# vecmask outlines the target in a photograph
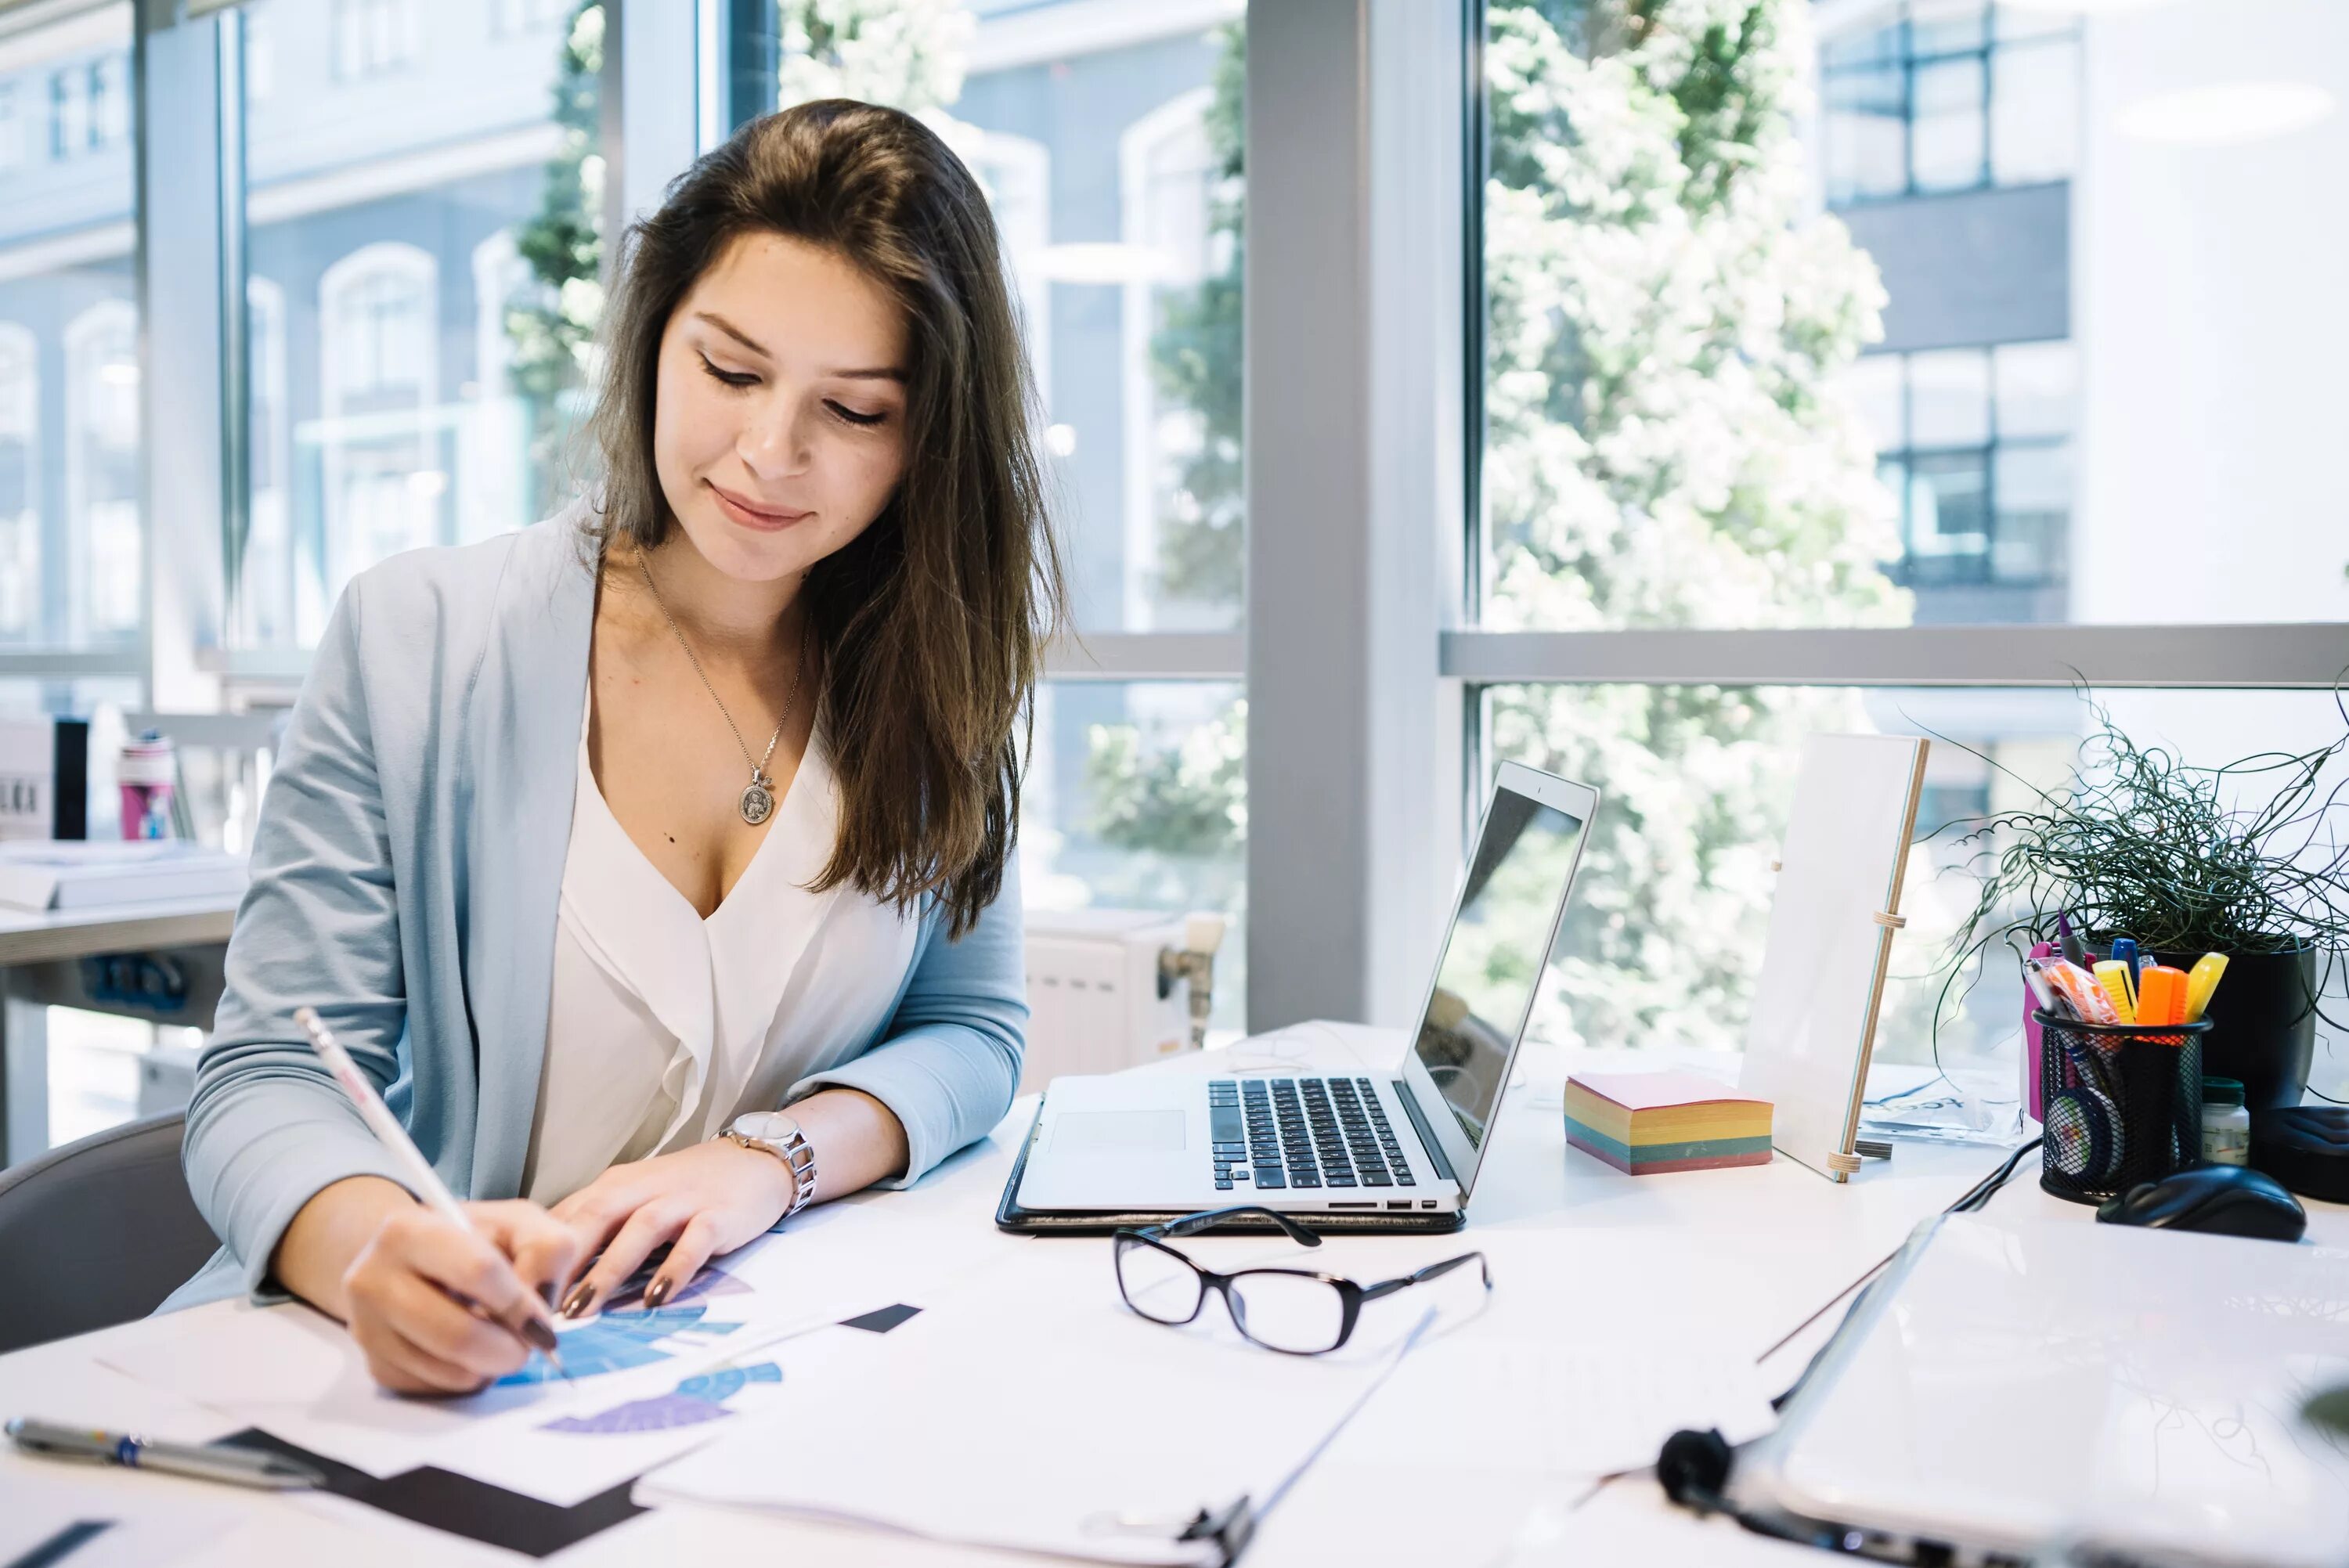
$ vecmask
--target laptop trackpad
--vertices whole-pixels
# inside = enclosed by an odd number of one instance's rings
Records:
[[[1070,1111],[1056,1119],[1052,1146],[1055,1152],[1181,1150],[1185,1145],[1185,1113],[1179,1109],[1116,1111]]]

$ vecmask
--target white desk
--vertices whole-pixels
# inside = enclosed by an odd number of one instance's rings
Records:
[[[1525,1083],[1514,1092],[1464,1233],[1448,1237],[1333,1237],[1317,1261],[1357,1277],[1392,1274],[1473,1245],[1488,1253],[1496,1285],[1491,1310],[1474,1331],[1558,1333],[1597,1342],[1653,1326],[1665,1292],[1576,1288],[1578,1261],[1602,1248],[1612,1269],[1635,1259],[1668,1284],[1685,1333],[1760,1356],[1895,1249],[1918,1220],[1944,1207],[2001,1158],[1987,1150],[1906,1144],[1841,1189],[1784,1159],[1762,1168],[1630,1178],[1565,1147],[1559,1111],[1530,1103],[1564,1074],[1564,1056],[1529,1047]],[[1365,1451],[1342,1437],[1262,1528],[1248,1564],[1533,1563],[1634,1561],[1713,1563],[1777,1560],[1786,1550],[1669,1511],[1651,1482],[1621,1481],[1586,1500],[1581,1489],[1443,1468],[1441,1433],[1423,1457]],[[516,1558],[337,1501],[243,1495],[159,1476],[75,1473],[140,1498],[171,1487],[238,1509],[243,1522],[189,1561],[233,1568],[297,1560],[337,1564],[516,1562]],[[1020,1560],[854,1530],[705,1508],[669,1507],[634,1519],[559,1555],[564,1564],[753,1561],[905,1566]],[[992,1138],[909,1192],[859,1196],[824,1222],[886,1226],[893,1246],[935,1237],[977,1265],[1019,1256],[1025,1248],[1086,1248],[1101,1253],[1101,1290],[1114,1291],[1102,1239],[1024,1239],[992,1232],[991,1214],[1033,1103],[1023,1099]],[[152,1319],[0,1358],[0,1414],[37,1413],[196,1439],[225,1430],[220,1418],[92,1363],[93,1350],[157,1332]],[[1360,1069],[1398,1047],[1399,1037],[1315,1026],[1297,1033],[1314,1064]],[[2090,1212],[2043,1196],[2030,1160],[1997,1202],[2088,1222]],[[1174,1058],[1143,1071],[1233,1070],[1268,1058],[1247,1048]],[[1773,1387],[1788,1382],[1831,1325],[1833,1313],[1770,1361]],[[57,1469],[0,1451],[0,1496],[57,1474]],[[1657,1065],[1655,1056],[1584,1053],[1574,1066]],[[2349,1240],[2349,1210],[2326,1209],[2314,1222],[2328,1238]],[[1205,1238],[1195,1244],[1211,1264],[1217,1249],[1263,1248],[1263,1239]]]
[[[0,1166],[37,1154],[47,1147],[47,1063],[44,1009],[51,1004],[113,1013],[159,1023],[210,1028],[220,995],[222,961],[237,908],[237,895],[206,899],[39,913],[0,906]],[[119,954],[145,954],[160,962],[139,973],[166,982],[142,1004],[108,987],[105,976],[85,974],[84,960]]]

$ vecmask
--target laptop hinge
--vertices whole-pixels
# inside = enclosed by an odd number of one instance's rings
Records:
[[[1404,1079],[1395,1079],[1393,1085],[1397,1100],[1413,1123],[1423,1149],[1438,1174],[1458,1187],[1459,1181]],[[1464,1202],[1464,1189],[1462,1195]]]

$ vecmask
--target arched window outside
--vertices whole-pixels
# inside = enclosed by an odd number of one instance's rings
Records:
[[[438,378],[438,268],[432,255],[410,244],[385,242],[365,246],[327,268],[320,285],[322,418],[319,440],[325,521],[326,598],[330,603],[351,575],[390,555],[438,542],[441,500],[449,478],[439,465],[432,414]]]
[[[1160,536],[1166,521],[1194,520],[1201,509],[1182,480],[1185,468],[1205,448],[1206,433],[1201,412],[1168,401],[1161,395],[1151,364],[1152,339],[1161,325],[1166,298],[1195,289],[1215,267],[1210,214],[1214,162],[1205,123],[1213,91],[1203,87],[1175,97],[1133,122],[1120,137],[1123,243],[1139,260],[1124,286],[1122,318],[1125,560],[1123,625],[1131,630],[1227,624],[1231,606],[1211,606],[1204,618],[1171,602],[1160,583]]]
[[[39,383],[37,344],[33,333],[20,324],[0,322],[0,639],[15,642],[31,641],[37,633],[40,611]]]
[[[135,638],[142,621],[144,554],[140,500],[140,382],[136,308],[125,300],[104,300],[69,322],[64,335],[67,377],[66,421],[67,536],[69,542],[71,641]]]

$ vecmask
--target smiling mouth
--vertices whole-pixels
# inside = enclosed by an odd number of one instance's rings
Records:
[[[713,483],[709,487],[730,513],[750,526],[779,529],[802,521],[812,515],[811,511],[781,511],[756,506]]]

